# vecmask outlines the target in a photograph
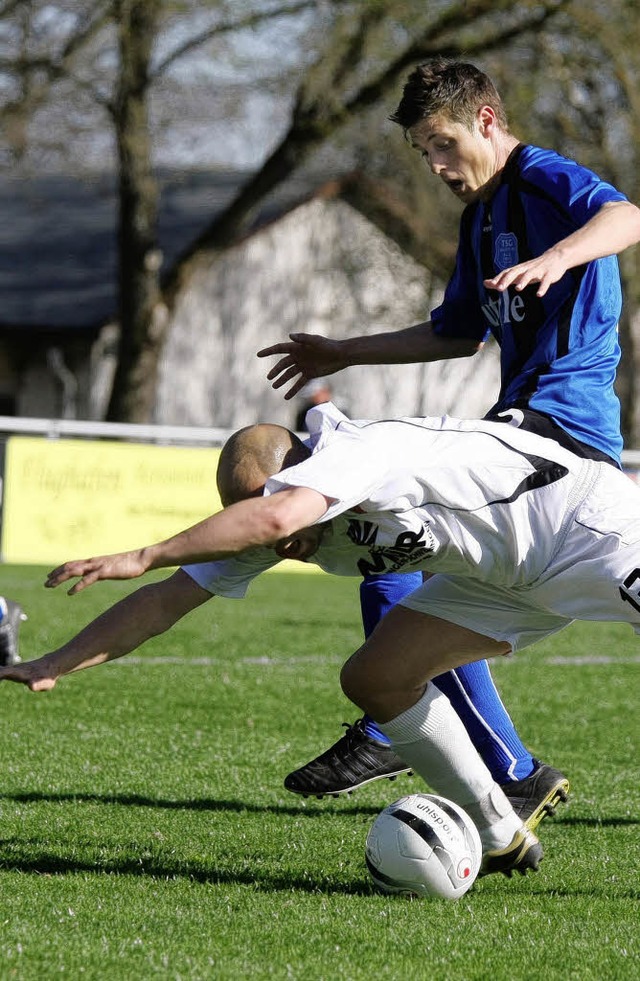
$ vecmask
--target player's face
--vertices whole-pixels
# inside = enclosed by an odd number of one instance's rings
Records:
[[[306,561],[314,555],[319,547],[324,529],[323,525],[315,525],[300,530],[292,535],[278,541],[273,548],[280,559],[293,559],[301,561]]]
[[[445,115],[437,115],[423,119],[408,131],[413,147],[419,150],[432,172],[443,180],[453,194],[466,204],[472,203],[482,196],[482,191],[496,174],[496,158],[491,137],[495,120],[492,110],[486,107],[478,112],[472,130],[461,123],[452,121]]]

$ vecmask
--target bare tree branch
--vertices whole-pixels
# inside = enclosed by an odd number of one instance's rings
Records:
[[[509,10],[515,6],[510,1],[499,3],[488,3],[484,0],[476,0],[476,3],[465,3],[460,7],[445,14],[442,23],[433,35],[419,38],[403,52],[381,75],[366,86],[344,107],[346,114],[359,110],[378,101],[395,81],[399,73],[409,66],[417,63],[421,60],[439,55],[454,58],[465,57],[482,52],[487,52],[504,44],[528,30],[539,30],[550,17],[569,4],[572,0],[548,0],[543,4],[532,4],[530,12],[520,9],[516,10],[520,18],[512,24],[502,26],[496,31],[491,25],[483,32],[477,31],[469,40],[457,33],[468,24],[469,14],[479,19],[483,14],[494,13],[501,7]]]
[[[151,77],[156,78],[161,75],[173,64],[185,55],[201,46],[216,37],[226,34],[255,27],[264,22],[281,17],[294,16],[306,10],[317,6],[317,0],[300,0],[300,2],[265,11],[260,11],[249,14],[241,18],[215,25],[185,41],[166,56],[153,70]],[[349,0],[332,0],[333,5]]]
[[[198,262],[201,252],[215,252],[228,246],[242,231],[244,223],[267,194],[293,172],[310,153],[349,118],[381,99],[394,83],[402,70],[424,58],[438,54],[459,57],[497,46],[527,30],[538,28],[571,0],[547,0],[525,6],[512,0],[473,0],[459,3],[441,14],[436,24],[432,24],[393,59],[380,74],[360,87],[349,99],[341,101],[338,93],[331,90],[334,79],[343,79],[353,65],[354,45],[363,46],[365,35],[376,26],[378,18],[370,10],[363,13],[349,35],[332,34],[331,50],[323,54],[314,71],[308,72],[298,94],[289,130],[259,171],[244,185],[234,200],[205,230],[177,262],[167,276],[164,296],[170,306],[184,277],[188,276],[191,261]],[[494,15],[500,9],[518,14],[515,22],[495,27],[492,21],[484,32],[477,30],[467,37],[462,29],[483,16]]]
[[[25,79],[31,78],[32,71],[39,70],[46,77],[36,85],[25,84],[22,95],[0,107],[0,119],[14,119],[19,116],[28,116],[45,101],[53,83],[69,74],[71,64],[84,47],[112,17],[112,0],[97,0],[84,16],[78,28],[69,37],[58,55],[50,59],[18,57],[14,64],[17,73],[22,74]]]
[[[454,261],[456,248],[455,241],[441,235],[441,214],[435,213],[427,220],[398,195],[397,189],[384,181],[372,178],[367,174],[355,171],[340,182],[340,194],[343,199],[364,215],[389,238],[399,245],[403,251],[421,264],[425,265],[425,255],[429,255],[429,268],[442,282],[449,278]]]
[[[23,4],[24,0],[8,0],[0,9],[0,19],[5,19],[9,17],[15,10]]]

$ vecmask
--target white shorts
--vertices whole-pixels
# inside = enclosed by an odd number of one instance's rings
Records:
[[[636,486],[628,477],[606,466],[603,473],[576,511],[569,532],[556,553],[552,555],[543,575],[528,585],[506,586],[468,577],[436,574],[403,600],[401,605],[451,622],[493,639],[508,642],[514,652],[562,629],[574,620],[626,622],[640,635],[640,497]]]

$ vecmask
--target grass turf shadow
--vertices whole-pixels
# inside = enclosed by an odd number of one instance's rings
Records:
[[[366,816],[377,816],[386,805],[383,801],[379,806],[357,804],[349,798],[339,803],[326,797],[324,805],[320,801],[310,800],[300,801],[297,805],[259,804],[238,800],[231,800],[208,798],[175,799],[157,798],[136,794],[100,794],[80,792],[55,793],[33,792],[20,792],[8,794],[0,794],[0,801],[12,801],[18,803],[86,803],[172,810],[218,811],[280,814],[290,816],[306,816],[310,817],[332,813],[327,805],[336,803],[349,804],[349,807],[341,806],[339,813],[351,813]]]

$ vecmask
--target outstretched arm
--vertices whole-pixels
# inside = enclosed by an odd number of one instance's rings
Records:
[[[147,640],[168,630],[184,615],[211,598],[211,594],[200,586],[183,571],[179,569],[174,575],[160,582],[143,586],[108,609],[60,648],[37,659],[0,669],[0,679],[26,684],[33,691],[46,691],[54,687],[59,677],[121,657],[136,649]]]
[[[254,546],[272,545],[304,527],[317,523],[329,506],[328,499],[318,491],[303,487],[293,487],[269,496],[243,500],[212,515],[195,525],[160,543],[132,551],[67,562],[50,572],[45,583],[46,588],[54,588],[71,579],[77,580],[68,592],[71,596],[100,580],[136,578],[149,571],[179,565],[219,560]]]
[[[441,338],[433,332],[430,321],[401,330],[365,335],[337,340],[314,334],[292,333],[289,340],[260,350],[257,357],[283,355],[269,371],[267,377],[275,390],[293,381],[284,398],[291,399],[313,378],[327,376],[350,366],[369,364],[395,364],[424,362],[468,356],[475,353],[481,345],[471,340]]]
[[[486,287],[503,291],[512,285],[519,291],[532,283],[540,283],[536,296],[542,297],[546,294],[550,286],[559,281],[568,270],[605,256],[618,254],[628,247],[640,241],[640,209],[629,202],[608,202],[581,228],[559,242],[540,256],[502,271],[496,277],[483,281]]]

